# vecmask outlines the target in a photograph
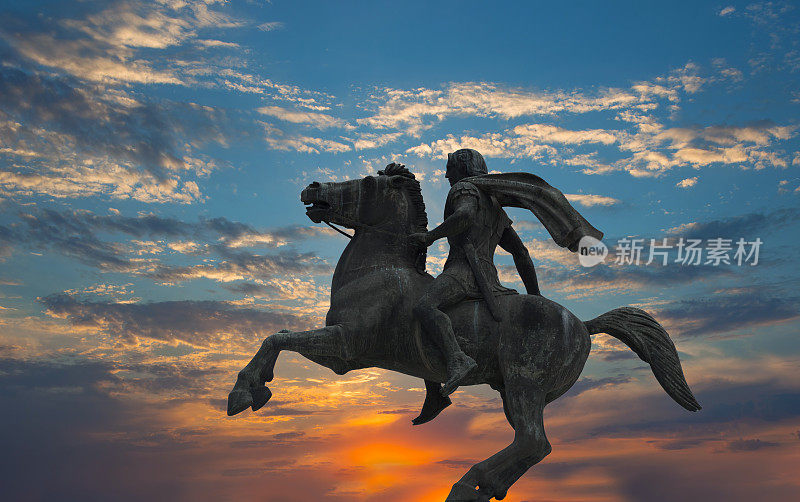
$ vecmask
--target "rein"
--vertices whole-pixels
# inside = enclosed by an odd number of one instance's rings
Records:
[[[335,214],[335,216],[346,224],[351,226],[355,229],[361,228],[364,229],[393,236],[405,236],[406,234],[386,230],[382,229],[350,219],[340,214]],[[327,225],[349,239],[353,239],[353,235],[350,235],[327,220],[321,220]]]
[[[346,232],[339,228],[335,226],[327,220],[322,220],[323,222],[331,228],[343,235],[349,239],[353,239],[353,236],[346,233]]]

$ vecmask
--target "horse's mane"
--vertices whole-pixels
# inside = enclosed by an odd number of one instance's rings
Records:
[[[414,232],[423,232],[427,231],[428,219],[419,181],[416,180],[415,176],[405,165],[396,163],[391,163],[384,169],[378,171],[378,175],[394,176],[398,175],[409,179],[409,182],[404,184],[405,189],[415,211],[414,228]],[[425,272],[427,252],[424,248],[419,253],[415,264],[418,270],[423,273]]]

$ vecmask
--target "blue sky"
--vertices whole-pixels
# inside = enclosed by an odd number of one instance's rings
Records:
[[[586,319],[620,305],[637,305],[654,313],[671,332],[704,412],[691,416],[673,407],[640,363],[601,334],[577,389],[551,407],[553,455],[523,478],[508,499],[523,500],[548,492],[553,500],[652,500],[648,485],[669,499],[675,488],[656,474],[668,468],[694,498],[783,500],[798,489],[793,477],[800,392],[790,376],[798,364],[798,258],[800,14],[794,2],[545,3],[429,2],[284,2],[193,0],[3,3],[0,50],[0,398],[17,416],[52,431],[45,442],[31,426],[3,440],[9,448],[21,441],[28,451],[3,478],[19,494],[35,463],[51,444],[65,455],[77,441],[87,471],[130,487],[124,496],[136,501],[149,495],[140,480],[155,476],[177,499],[222,497],[246,478],[252,487],[278,486],[274,500],[342,499],[437,500],[464,468],[507,443],[496,396],[481,388],[460,389],[454,406],[425,433],[406,425],[423,395],[414,379],[377,370],[337,377],[293,355],[281,356],[274,408],[246,418],[224,418],[222,400],[236,373],[264,337],[282,328],[302,329],[323,324],[333,267],[344,245],[343,237],[306,219],[298,192],[311,181],[339,181],[373,174],[393,160],[404,163],[420,178],[431,224],[439,223],[448,186],[443,176],[446,154],[462,147],[478,149],[494,172],[535,172],[563,191],[581,213],[604,232],[612,254],[603,265],[583,269],[575,256],[555,246],[529,212],[509,211],[538,268],[542,292]],[[613,262],[618,238],[763,240],[758,266],[621,265]],[[28,495],[36,501],[54,490],[75,499],[99,494],[71,477],[62,464],[47,466],[61,481]],[[153,455],[175,462],[194,451],[196,464],[156,470]],[[429,251],[428,271],[438,273],[448,249],[439,243]],[[503,281],[521,289],[508,256],[497,255]],[[369,444],[397,453],[400,457],[376,462]],[[476,441],[452,451],[456,430]],[[635,407],[628,413],[600,409],[615,401]],[[704,484],[690,469],[733,485]],[[305,496],[290,491],[297,479],[308,481]],[[69,410],[68,426],[54,426],[60,410]],[[756,463],[771,473],[769,483],[750,469]],[[104,405],[112,409],[93,419],[89,410]],[[262,467],[266,458],[282,459],[280,466]],[[202,479],[202,489],[187,488],[189,480]],[[132,473],[101,465],[136,467]],[[628,456],[608,454],[609,445]]]

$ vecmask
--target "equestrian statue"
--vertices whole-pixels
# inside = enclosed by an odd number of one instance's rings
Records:
[[[503,207],[527,208],[539,219],[558,245],[576,253],[583,238],[601,239],[603,235],[571,206],[562,193],[539,177],[528,173],[488,174],[484,159],[476,150],[462,149],[448,155],[446,176],[450,183],[442,224],[430,230],[419,183],[405,166],[393,163],[373,176],[341,182],[312,183],[300,193],[308,217],[315,223],[324,222],[351,238],[338,261],[332,278],[330,307],[324,328],[297,332],[283,330],[266,338],[253,358],[240,372],[228,399],[228,415],[236,415],[248,407],[257,412],[273,395],[265,385],[273,379],[274,366],[281,351],[291,350],[341,375],[358,368],[379,367],[424,379],[427,394],[415,426],[432,420],[452,402],[449,396],[458,386],[487,384],[500,393],[506,418],[516,434],[510,446],[471,467],[452,488],[445,502],[502,500],[515,481],[552,451],[542,423],[544,407],[570,389],[579,377],[590,352],[592,334],[605,333],[622,341],[650,366],[661,387],[679,404],[691,412],[701,409],[685,380],[676,348],[664,328],[643,309],[619,307],[584,323],[562,306],[540,295],[534,264]],[[528,294],[521,294],[501,284],[493,260],[497,245],[510,253]],[[448,240],[450,251],[441,274],[435,278],[425,272],[426,248],[441,237]],[[338,225],[354,230],[352,237],[334,226]]]

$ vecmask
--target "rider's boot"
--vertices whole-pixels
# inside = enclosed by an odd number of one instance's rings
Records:
[[[448,379],[442,388],[441,393],[443,396],[447,396],[456,390],[460,384],[462,379],[472,370],[477,366],[476,362],[462,351],[458,350],[452,354],[447,364]]]
[[[441,390],[441,383],[425,380],[426,388],[426,397],[421,411],[418,417],[412,420],[412,425],[420,425],[428,422],[434,419],[439,413],[452,404],[451,398],[442,395]]]

